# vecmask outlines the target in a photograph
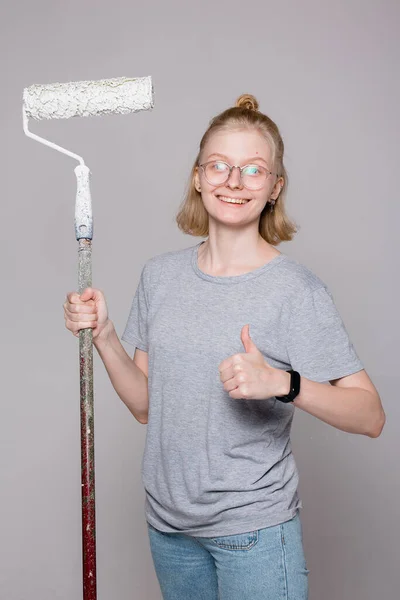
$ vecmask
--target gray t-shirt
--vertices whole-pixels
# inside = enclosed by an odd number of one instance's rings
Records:
[[[212,276],[201,271],[197,261],[200,242],[194,246],[156,256],[145,262],[122,339],[149,354],[149,411],[145,447],[142,465],[142,479],[146,493],[145,514],[149,523],[163,532],[179,532],[206,537],[236,534],[282,523],[292,518],[301,506],[297,492],[298,474],[291,447],[290,432],[295,407],[273,398],[258,400],[232,399],[223,388],[218,369],[220,363],[232,354],[245,352],[240,336],[243,325],[248,324],[251,338],[272,367],[286,370],[292,368],[311,381],[324,382],[345,376],[363,369],[330,293],[322,280],[306,267],[283,253],[253,271],[235,276]]]

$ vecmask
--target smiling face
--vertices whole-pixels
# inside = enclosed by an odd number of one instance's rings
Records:
[[[212,185],[206,179],[202,168],[197,168],[195,174],[195,188],[201,192],[202,200],[207,211],[210,219],[227,224],[248,224],[254,221],[258,223],[260,215],[268,201],[276,199],[283,184],[283,179],[278,177],[275,173],[270,146],[261,133],[255,129],[233,129],[216,131],[207,141],[200,156],[200,164],[215,160],[223,161],[231,165],[244,166],[249,164],[258,165],[273,172],[266,179],[262,188],[257,190],[246,189],[241,181],[239,169],[233,169],[228,180],[220,185]],[[230,199],[237,200],[245,200],[245,203],[228,203]]]

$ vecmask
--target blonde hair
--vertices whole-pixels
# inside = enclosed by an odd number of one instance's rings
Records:
[[[258,110],[259,105],[255,97],[245,93],[237,99],[235,106],[224,111],[212,119],[200,142],[199,151],[192,168],[184,199],[176,216],[176,221],[180,230],[194,236],[207,236],[209,232],[208,215],[201,198],[201,194],[196,189],[194,184],[196,169],[199,165],[200,157],[205,145],[214,132],[240,128],[258,130],[267,141],[271,149],[274,170],[284,182],[272,212],[268,201],[260,216],[259,225],[259,232],[263,239],[272,245],[277,245],[283,241],[290,241],[298,230],[297,225],[287,216],[284,203],[288,185],[288,176],[283,163],[284,144],[277,125],[267,116]]]

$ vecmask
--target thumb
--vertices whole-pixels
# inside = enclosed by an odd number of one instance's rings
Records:
[[[249,332],[249,326],[248,324],[244,326],[243,327],[241,331],[241,340],[245,349],[246,353],[260,353],[259,349],[257,347],[251,338]]]
[[[93,298],[94,300],[96,295],[96,294],[94,289],[89,287],[90,288],[85,288],[79,297],[81,301],[85,302]]]

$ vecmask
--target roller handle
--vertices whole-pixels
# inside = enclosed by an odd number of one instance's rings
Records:
[[[85,165],[80,164],[74,169],[77,179],[77,190],[75,208],[75,234],[77,240],[84,239],[92,240],[93,236],[93,227],[92,208],[90,188],[90,169]]]

